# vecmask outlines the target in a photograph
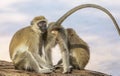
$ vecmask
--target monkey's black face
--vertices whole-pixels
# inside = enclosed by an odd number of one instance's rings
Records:
[[[42,32],[43,33],[45,33],[47,30],[47,25],[46,21],[41,21],[37,23],[37,25]]]

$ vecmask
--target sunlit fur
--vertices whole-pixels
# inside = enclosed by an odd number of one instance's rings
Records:
[[[35,17],[32,21],[32,25],[29,26],[21,29],[15,33],[12,39],[9,47],[10,57],[11,58],[13,63],[14,63],[16,69],[23,70],[34,70],[35,72],[42,73],[48,73],[52,72],[49,68],[48,66],[41,57],[39,53],[43,50],[41,50],[42,42],[41,43],[42,39],[42,35],[41,33],[42,31],[38,28],[37,23],[41,21],[46,21],[45,17],[43,16],[37,16],[39,17]]]

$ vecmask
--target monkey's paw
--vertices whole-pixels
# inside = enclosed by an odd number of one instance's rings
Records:
[[[44,73],[47,74],[53,72],[53,70],[49,69],[42,69],[38,72],[40,73]]]

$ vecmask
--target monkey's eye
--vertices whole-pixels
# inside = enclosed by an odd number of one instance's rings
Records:
[[[46,22],[45,21],[41,21],[36,24],[39,26],[46,26]]]

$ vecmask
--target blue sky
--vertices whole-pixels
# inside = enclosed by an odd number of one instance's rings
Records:
[[[0,60],[6,60],[10,61],[9,56],[9,49],[8,51],[10,41],[14,33],[19,29],[29,25],[31,20],[36,16],[43,15],[47,18],[49,22],[54,21],[55,21],[59,18],[65,13],[72,8],[81,4],[91,3],[100,5],[108,9],[113,15],[119,24],[120,24],[120,1],[118,0],[5,0],[0,2],[0,27],[1,25],[0,32],[0,43],[1,41],[0,48]],[[120,52],[120,43],[119,36],[110,18],[104,13],[99,10],[91,8],[87,8],[76,12],[77,13],[72,14],[69,18],[66,19],[62,25],[66,28],[74,28],[81,38],[87,42],[89,44],[91,52],[91,56],[90,61],[86,68],[86,69],[98,71],[103,72],[108,74],[112,74],[114,76],[119,76],[120,74],[119,69],[120,71],[120,56],[119,58]],[[58,61],[58,57],[57,57],[54,62]],[[52,55],[55,56],[56,56],[56,52]]]

